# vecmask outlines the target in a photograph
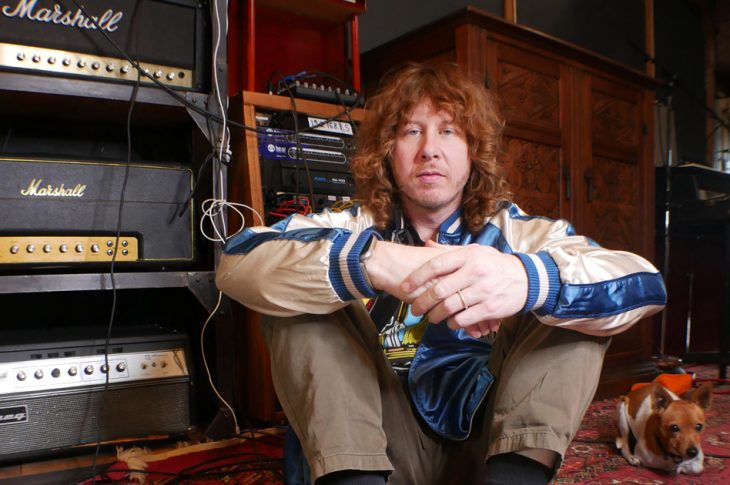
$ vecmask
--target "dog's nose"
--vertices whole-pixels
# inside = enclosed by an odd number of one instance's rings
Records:
[[[698,454],[698,450],[695,446],[691,447],[687,450],[687,455],[692,458],[696,457]]]

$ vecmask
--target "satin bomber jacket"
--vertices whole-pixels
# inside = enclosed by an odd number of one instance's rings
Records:
[[[528,274],[528,297],[522,313],[532,312],[542,324],[572,329],[589,335],[608,336],[621,332],[642,318],[658,312],[666,302],[666,292],[661,274],[644,258],[629,252],[606,250],[587,237],[579,236],[567,221],[527,216],[516,204],[504,202],[478,233],[472,234],[461,220],[459,211],[453,214],[439,227],[438,243],[452,245],[485,244],[520,258]],[[359,263],[360,256],[372,238],[382,239],[384,235],[372,225],[373,219],[366,209],[357,206],[342,212],[327,211],[309,216],[294,215],[270,227],[250,227],[230,238],[225,245],[216,274],[216,285],[227,296],[260,313],[276,316],[293,316],[304,313],[328,314],[351,304],[361,304],[362,297],[374,297],[378,293],[369,286]],[[432,429],[445,438],[460,440],[469,436],[473,416],[485,398],[493,380],[487,367],[492,346],[488,338],[474,339],[461,330],[455,331],[444,325],[428,325],[408,373],[408,385],[415,408]]]

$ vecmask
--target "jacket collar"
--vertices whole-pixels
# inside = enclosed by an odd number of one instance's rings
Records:
[[[468,234],[468,230],[461,217],[462,210],[459,208],[446,219],[439,227],[438,240],[439,244],[447,244],[451,245],[460,243],[463,235]]]

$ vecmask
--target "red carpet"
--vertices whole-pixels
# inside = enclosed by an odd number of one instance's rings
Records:
[[[721,484],[730,484],[730,395],[723,391],[714,392],[712,406],[707,415],[708,420],[703,442],[703,450],[705,454],[705,470],[700,476],[684,475],[675,476],[669,473],[629,465],[614,445],[614,440],[618,433],[615,423],[615,412],[617,399],[612,399],[594,402],[587,412],[577,436],[570,446],[557,478],[553,483],[557,485],[576,484],[604,485],[611,484],[659,484],[663,483],[682,484]],[[717,377],[717,366],[697,368],[686,367],[686,372],[697,372],[699,377]]]
[[[630,466],[614,447],[614,439],[617,434],[614,415],[617,399],[597,401],[591,405],[576,438],[570,446],[558,476],[553,483],[557,485],[578,484],[602,485],[615,484],[691,484],[724,485],[730,482],[730,395],[725,384],[713,394],[713,405],[707,414],[708,422],[704,437],[705,471],[700,476],[674,475],[665,472]],[[159,485],[177,483],[211,484],[278,485],[282,483],[282,453],[283,435],[244,441],[236,440],[191,446],[160,455],[153,453],[143,456],[139,463],[131,459],[119,462],[107,469],[106,473],[97,477],[96,483],[135,484],[140,482],[132,478],[145,479],[144,483]],[[704,366],[695,368],[685,367],[688,372],[695,372],[698,378],[717,377],[717,366]],[[132,471],[144,469],[144,462],[148,465],[142,474],[132,475]],[[89,480],[83,485],[90,485],[93,481]]]
[[[282,453],[283,435],[279,436],[265,436],[244,441],[236,439],[193,445],[162,453],[146,452],[140,448],[123,450],[119,455],[120,461],[107,468],[104,473],[85,481],[80,485],[103,484],[135,484],[142,483],[155,485],[191,483],[205,485],[221,484],[254,485],[274,485],[283,483],[282,464]]]

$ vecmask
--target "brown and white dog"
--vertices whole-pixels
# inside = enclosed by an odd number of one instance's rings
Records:
[[[617,421],[620,434],[615,441],[616,446],[631,465],[651,467],[686,474],[700,474],[703,470],[704,456],[701,445],[702,433],[705,427],[705,411],[710,407],[712,396],[712,383],[705,383],[694,391],[689,400],[682,399],[659,384],[652,383],[621,397],[617,407]]]

